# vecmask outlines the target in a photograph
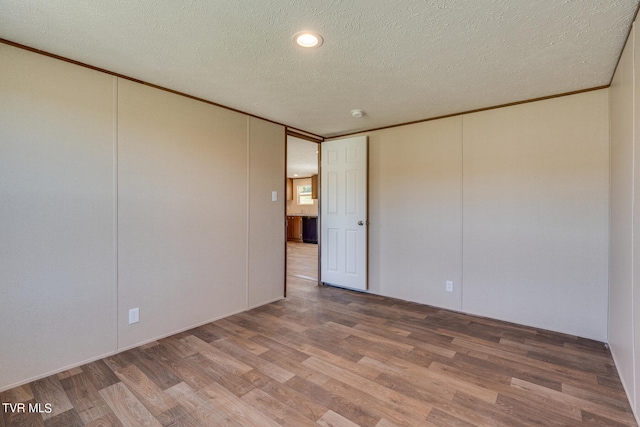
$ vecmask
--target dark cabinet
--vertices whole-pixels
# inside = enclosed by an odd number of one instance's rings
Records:
[[[317,217],[303,217],[302,226],[302,238],[304,243],[312,243],[317,244],[318,240],[317,237],[318,233],[317,228],[318,220],[317,222]]]

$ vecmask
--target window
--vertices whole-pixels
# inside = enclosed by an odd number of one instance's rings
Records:
[[[298,205],[312,205],[313,203],[311,185],[299,185],[297,187],[298,201]]]

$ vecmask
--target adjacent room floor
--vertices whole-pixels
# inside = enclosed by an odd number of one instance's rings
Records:
[[[377,296],[315,285],[314,267],[297,264],[289,273],[287,299],[239,314],[1,393],[1,402],[51,403],[52,413],[37,414],[5,411],[0,418],[0,426],[108,426],[223,426],[426,426],[636,426],[609,351],[602,343]],[[306,246],[290,245],[288,252],[301,258]]]
[[[317,284],[318,276],[318,245],[310,243],[302,243],[287,241],[287,274],[288,278],[296,278],[310,281],[310,284]]]

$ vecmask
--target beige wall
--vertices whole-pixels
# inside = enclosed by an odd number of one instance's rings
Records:
[[[124,80],[119,80],[118,115],[118,262],[119,301],[118,310],[119,347],[124,348],[246,308],[247,196],[247,120],[245,116],[213,106]],[[128,325],[128,309],[140,307],[140,324]]]
[[[637,118],[639,109],[640,94],[634,91],[640,71],[640,64],[634,63],[634,50],[640,48],[637,32],[634,28],[625,47],[610,88],[611,200],[609,299],[609,344],[621,379],[637,418],[640,411],[640,405],[637,389],[640,385],[640,328],[636,326],[640,317],[640,287],[638,283],[640,264],[639,252],[640,248],[635,225],[640,224],[640,209],[635,201],[640,194],[640,175],[636,170],[640,164],[637,133],[640,128],[640,122]]]
[[[114,181],[113,107],[115,78],[89,70],[0,44],[0,199],[0,389],[114,351],[116,344],[116,317]]]
[[[607,90],[592,92],[473,114],[464,116],[463,193],[463,233],[464,237],[463,276],[463,311],[605,341],[607,337],[608,233],[608,111]]]
[[[462,116],[373,132],[369,136],[369,288],[375,293],[456,310],[462,309],[461,265],[462,259]],[[448,279],[454,282],[454,293],[445,292],[445,283]]]
[[[608,205],[608,111],[607,90],[603,90],[379,131],[370,132],[370,288],[371,292],[606,341],[607,337]],[[454,293],[445,292],[446,280],[454,281]]]
[[[283,297],[284,288],[284,127],[15,48],[0,44],[0,217],[0,349],[0,390],[151,340]],[[140,307],[140,323],[128,325],[126,313],[133,307]],[[271,202],[271,191],[279,191],[279,202]],[[274,235],[282,245],[270,242]]]
[[[285,148],[286,137],[284,128],[256,118],[249,118],[249,180],[250,184],[249,195],[249,223],[248,306],[253,307],[282,298],[284,293],[285,271],[285,208],[286,196],[284,172],[286,167]],[[272,201],[272,191],[277,191],[277,201]]]

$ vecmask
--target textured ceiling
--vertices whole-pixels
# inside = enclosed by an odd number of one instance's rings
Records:
[[[224,0],[99,0],[1,0],[0,5],[0,38],[18,43],[198,97],[323,136],[329,136],[574,91],[608,84],[638,5],[638,0],[271,0],[252,1]],[[325,38],[324,46],[306,52],[292,44],[292,35],[300,30],[315,30]],[[358,107],[368,113],[361,119],[352,118],[349,111]]]
[[[287,136],[287,177],[291,178],[298,177],[309,177],[318,174],[318,144],[313,142],[290,136]]]

